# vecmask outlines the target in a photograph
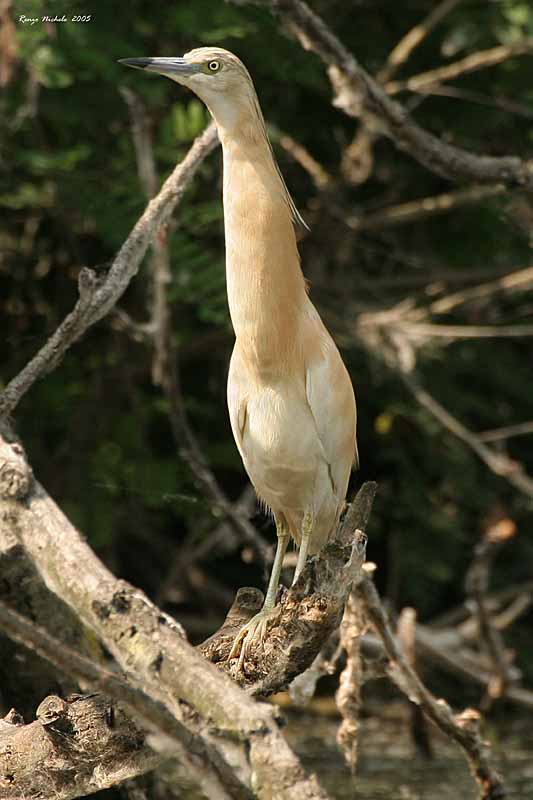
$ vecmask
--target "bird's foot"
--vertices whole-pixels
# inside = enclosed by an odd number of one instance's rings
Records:
[[[261,611],[252,617],[239,631],[235,639],[228,658],[230,660],[239,656],[239,661],[236,670],[241,671],[243,667],[244,660],[248,654],[253,643],[262,643],[265,638],[269,621],[276,610],[276,608],[263,607]]]

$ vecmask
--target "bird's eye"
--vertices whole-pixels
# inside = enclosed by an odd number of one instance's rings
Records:
[[[213,61],[208,62],[208,68],[211,72],[215,72],[219,71],[220,67],[220,62],[216,60],[211,60]]]

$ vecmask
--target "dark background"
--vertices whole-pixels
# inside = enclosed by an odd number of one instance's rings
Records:
[[[72,307],[77,297],[76,278],[82,266],[106,268],[146,204],[137,173],[128,109],[118,88],[134,88],[150,115],[158,171],[164,179],[208,121],[207,112],[197,99],[170,81],[122,68],[117,58],[152,55],[179,55],[195,46],[217,44],[237,52],[253,76],[279,161],[296,203],[312,230],[300,240],[302,263],[315,302],[340,345],[355,386],[358,404],[361,468],[352,481],[354,489],[364,479],[378,480],[379,490],[369,531],[369,558],[378,564],[376,582],[394,610],[412,604],[426,623],[464,602],[464,576],[476,541],[490,526],[502,522],[513,535],[500,551],[491,586],[497,590],[530,581],[533,556],[531,525],[532,501],[486,467],[475,454],[418,404],[391,367],[357,335],[356,323],[361,314],[387,309],[407,299],[423,308],[433,298],[491,280],[531,264],[531,199],[517,190],[404,224],[354,232],[343,220],[459,188],[426,170],[383,137],[375,142],[366,179],[349,182],[340,162],[359,125],[331,105],[331,89],[322,63],[285,35],[267,11],[210,0],[191,2],[14,2],[2,20],[0,156],[0,379],[5,383],[22,368]],[[16,412],[16,425],[38,478],[116,574],[135,583],[186,623],[195,642],[219,625],[237,586],[264,585],[264,571],[248,546],[233,535],[191,563],[190,553],[221,521],[177,451],[171,436],[165,399],[151,381],[151,348],[132,339],[111,314],[70,350],[60,367],[32,388]],[[171,241],[172,281],[169,289],[183,386],[190,423],[220,484],[233,500],[238,498],[248,482],[231,435],[224,393],[232,339],[225,294],[220,151],[216,151],[204,164],[176,214]],[[525,338],[448,340],[430,337],[417,350],[418,368],[426,388],[473,432],[531,420],[532,340]],[[400,94],[420,124],[449,141],[482,154],[532,156],[533,62],[530,53],[450,81],[459,97]],[[528,2],[467,2],[460,4],[417,49],[395,78],[405,78],[485,49],[533,35],[533,10]],[[434,7],[432,2],[316,0],[312,3],[369,72],[375,75],[398,40]],[[526,292],[492,294],[435,321],[454,324],[524,324],[533,318],[532,286]],[[290,133],[335,179],[333,191],[323,193],[280,144],[280,132]],[[151,297],[147,271],[141,270],[119,305],[140,324],[148,319]],[[527,678],[533,679],[533,654],[529,624],[523,619],[506,638]],[[503,439],[495,445],[533,473],[532,435]],[[89,23],[21,25],[18,16],[92,14]],[[273,542],[273,525],[257,509],[252,520],[266,540]]]

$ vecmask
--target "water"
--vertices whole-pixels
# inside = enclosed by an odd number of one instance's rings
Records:
[[[335,800],[444,800],[478,800],[478,791],[461,750],[443,738],[438,730],[430,728],[434,757],[430,761],[417,755],[410,734],[408,715],[405,704],[384,708],[386,715],[362,720],[359,741],[359,766],[354,782],[334,741],[339,721],[332,708],[323,703],[318,713],[299,713],[285,709],[288,720],[286,734],[292,747],[298,753],[307,769],[316,773],[321,783]],[[493,744],[495,763],[504,777],[509,800],[533,800],[533,735],[529,721],[524,718],[497,720],[483,733]]]

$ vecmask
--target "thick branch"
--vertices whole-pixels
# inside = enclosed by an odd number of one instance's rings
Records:
[[[199,790],[209,795],[227,799],[239,797],[243,800],[249,800],[249,795],[243,786],[238,786],[230,767],[221,762],[212,748],[207,747],[200,737],[192,733],[161,704],[154,701],[141,690],[133,686],[118,675],[109,671],[81,656],[29,620],[13,611],[0,602],[0,629],[12,639],[34,651],[79,683],[101,691],[121,704],[118,708],[124,707],[147,728],[163,735],[172,742],[172,757],[178,760],[187,777],[187,783],[193,782]],[[113,772],[107,777],[109,784],[91,786],[93,771],[105,774],[108,770],[107,763],[110,757],[108,742],[104,739],[101,750],[94,751],[92,768],[89,775],[80,772],[76,786],[80,792],[78,781],[89,780],[89,793],[153,768],[163,760],[152,751],[143,752],[138,772],[133,771],[121,778],[122,772]],[[124,727],[127,723],[136,733],[138,742],[124,741],[123,760],[130,747],[134,757],[146,734],[138,730],[135,724],[127,719],[121,709],[121,718]],[[115,729],[116,705],[100,695],[100,704],[105,703],[109,710],[106,714],[110,728]],[[22,794],[28,790],[35,791],[35,785],[31,780],[28,786],[14,779],[11,786]],[[72,748],[83,750],[83,742],[77,742],[77,747]],[[231,794],[224,789],[225,784],[231,785]],[[124,735],[120,730],[115,730],[113,734]],[[165,754],[170,750],[165,741]],[[83,727],[80,735],[85,736],[86,732]],[[138,759],[133,758],[132,768]],[[23,759],[23,752],[16,755]]]
[[[182,719],[186,708],[208,721],[209,730],[218,733],[214,736],[204,727],[199,731],[204,739],[223,753],[225,744],[235,746],[235,741],[248,741],[249,749],[243,751],[254,779],[254,789],[259,799],[276,797],[280,800],[324,800],[327,796],[313,777],[308,777],[283,737],[275,721],[273,708],[250,699],[226,676],[222,674],[187,643],[178,625],[158,609],[139,591],[114,577],[98,559],[42,488],[35,482],[22,503],[8,499],[0,503],[0,524],[14,531],[37,567],[48,588],[62,598],[99,637],[134,684],[141,680],[145,692],[160,702],[178,719]]]
[[[533,165],[513,156],[497,157],[481,156],[447,143],[422,128],[411,119],[404,107],[390,98],[385,91],[362,67],[320,17],[302,0],[231,0],[238,4],[251,2],[268,7],[279,15],[299,41],[303,48],[315,52],[327,66],[330,79],[336,95],[334,103],[349,115],[358,118],[363,112],[373,117],[398,148],[406,152],[431,171],[453,180],[472,180],[478,183],[503,183],[510,187],[533,187]]]
[[[144,734],[124,713],[121,708],[100,695],[72,696],[65,701],[56,695],[45,698],[37,710],[37,720],[27,725],[20,721],[9,722],[15,718],[11,712],[7,719],[0,720],[0,796],[5,800],[29,800],[52,797],[56,800],[69,800],[93,793],[154,769],[163,760],[144,743]]]
[[[376,490],[376,484],[369,482],[362,486],[340,525],[337,534],[318,556],[309,560],[297,583],[282,595],[279,601],[277,615],[271,619],[264,643],[253,644],[245,659],[243,672],[237,672],[237,660],[226,661],[239,627],[260,609],[263,595],[255,589],[240,589],[221,629],[199,647],[205,656],[230,674],[253,694],[264,696],[283,689],[297,676],[309,667],[334,629],[338,627],[352,585],[360,580],[366,549],[365,529]]]

